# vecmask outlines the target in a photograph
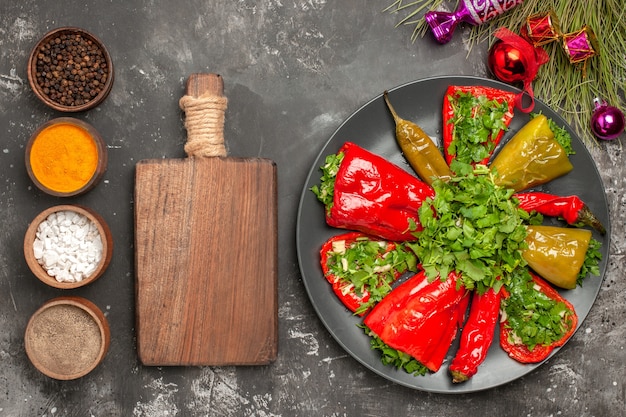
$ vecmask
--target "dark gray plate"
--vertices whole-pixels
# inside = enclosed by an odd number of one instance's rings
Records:
[[[360,363],[376,373],[398,384],[425,391],[444,393],[465,393],[488,389],[510,382],[532,371],[542,364],[523,365],[509,358],[500,348],[497,335],[485,361],[471,380],[461,384],[452,384],[446,367],[456,350],[455,344],[451,347],[448,358],[439,372],[420,378],[381,364],[379,353],[370,349],[370,340],[357,325],[362,321],[350,313],[335,296],[322,273],[319,261],[319,250],[324,241],[343,231],[328,227],[325,222],[323,206],[309,189],[319,183],[320,173],[319,168],[328,154],[336,153],[344,142],[351,141],[412,172],[402,155],[395,140],[394,125],[381,94],[355,112],[337,130],[326,144],[313,164],[303,189],[298,212],[296,237],[298,257],[303,281],[311,301],[320,319],[337,342]],[[610,230],[608,207],[602,181],[593,160],[582,142],[561,117],[540,101],[536,101],[534,112],[541,112],[561,126],[565,126],[573,138],[573,144],[576,154],[570,157],[575,170],[545,186],[540,190],[560,195],[575,194],[582,198],[605,225],[607,233],[604,237],[594,231],[594,238],[601,242],[603,259],[600,265],[601,275],[587,277],[582,288],[561,292],[574,306],[579,317],[579,328],[589,312],[597,296],[607,265]],[[437,142],[441,141],[442,120],[441,113],[444,93],[449,85],[483,85],[518,92],[515,88],[496,81],[475,77],[454,76],[430,78],[409,83],[390,90],[390,99],[399,115],[418,124]],[[517,110],[508,133],[503,137],[503,144],[529,120],[529,116]],[[546,219],[547,224],[560,224],[556,219]],[[559,353],[557,348],[552,355]]]

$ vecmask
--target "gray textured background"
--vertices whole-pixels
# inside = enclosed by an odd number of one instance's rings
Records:
[[[381,12],[387,1],[350,0],[332,3],[325,0],[213,1],[189,0],[19,1],[0,0],[0,283],[0,417],[121,416],[145,417],[176,416],[443,416],[454,415],[585,416],[620,416],[626,412],[625,351],[626,340],[624,262],[624,157],[620,140],[590,149],[602,175],[609,202],[613,233],[608,271],[594,307],[582,327],[564,349],[544,366],[513,383],[485,392],[468,395],[434,395],[401,387],[373,374],[344,352],[320,323],[306,295],[298,269],[294,242],[297,205],[307,172],[324,143],[346,117],[385,89],[432,75],[486,75],[486,45],[468,51],[463,42],[468,32],[459,29],[450,44],[440,47],[429,37],[410,42],[411,27],[394,28],[399,17]],[[201,71],[217,72],[224,76],[229,105],[225,132],[231,156],[263,156],[277,162],[279,181],[279,331],[279,359],[272,365],[260,367],[191,368],[149,368],[139,365],[135,352],[132,226],[132,194],[134,167],[139,159],[183,156],[184,133],[178,102],[187,75]],[[77,116],[95,125],[109,145],[109,167],[102,184],[88,194],[72,201],[93,206],[110,224],[115,242],[115,256],[105,276],[92,285],[72,293],[90,298],[104,310],[112,327],[112,343],[104,364],[79,381],[59,382],[45,378],[32,367],[23,350],[23,332],[30,315],[46,300],[62,293],[37,283],[24,263],[20,245],[28,223],[42,209],[60,202],[33,189],[24,169],[24,147],[34,128],[57,115],[36,100],[28,85],[25,62],[32,46],[46,31],[61,26],[80,26],[93,32],[105,42],[115,62],[115,82],[109,98],[97,108]]]

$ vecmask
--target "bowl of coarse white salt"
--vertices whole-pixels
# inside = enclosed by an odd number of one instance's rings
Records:
[[[89,284],[100,277],[109,265],[111,259],[113,246],[110,229],[102,217],[90,208],[76,205],[60,205],[46,209],[33,219],[28,228],[24,240],[24,256],[29,267],[35,276],[43,282],[53,287],[63,289],[73,289]]]

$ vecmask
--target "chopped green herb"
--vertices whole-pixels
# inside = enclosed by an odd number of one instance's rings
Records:
[[[495,185],[493,175],[486,166],[478,165],[476,167],[454,160],[451,167],[455,175],[447,182],[437,181],[433,184],[436,194],[434,198],[426,200],[419,210],[419,219],[423,230],[415,232],[417,241],[409,244],[420,260],[424,269],[431,280],[439,276],[444,280],[452,270],[462,274],[462,285],[471,290],[475,288],[482,292],[491,287],[506,284],[510,273],[526,263],[521,254],[521,250],[526,247],[525,240],[527,232],[525,224],[534,221],[533,217],[519,207],[516,200],[512,198],[513,190]]]
[[[589,243],[584,262],[579,273],[577,280],[577,285],[582,286],[583,281],[589,274],[597,276],[601,275],[600,274],[599,263],[602,258],[600,250],[602,243],[592,238]]]
[[[496,100],[489,100],[486,95],[476,96],[469,92],[459,92],[453,97],[449,97],[454,117],[448,121],[454,124],[452,139],[448,149],[449,154],[456,155],[456,159],[465,163],[479,162],[488,157],[495,147],[495,143],[489,138],[495,138],[501,131],[509,130],[503,119],[508,110],[507,102],[500,103]]]
[[[333,206],[334,186],[336,176],[344,156],[343,152],[339,152],[338,154],[334,154],[328,155],[325,159],[325,164],[321,167],[322,175],[320,181],[320,185],[311,186],[311,191],[317,196],[318,200],[324,204],[328,213]]]
[[[374,240],[364,237],[358,239],[347,246],[337,245],[341,247],[328,253],[327,264],[329,272],[346,284],[346,288],[354,289],[355,293],[360,296],[366,289],[370,296],[368,302],[364,303],[355,313],[359,314],[366,311],[391,291],[391,285],[399,275],[408,271],[417,272],[417,259],[414,253],[403,243],[391,243],[384,241]]]
[[[521,269],[516,273],[511,275],[511,282],[506,286],[511,296],[502,300],[502,307],[511,330],[512,343],[523,343],[531,352],[536,345],[549,345],[561,339],[569,330],[568,323],[569,315],[572,313],[564,302],[554,300],[538,289],[529,273],[526,269]]]
[[[414,376],[422,376],[428,374],[428,369],[418,361],[402,351],[392,348],[385,343],[373,333],[364,325],[359,325],[371,338],[370,345],[372,350],[376,350],[381,352],[381,360],[384,365],[389,365],[393,366],[397,369],[401,369]]]

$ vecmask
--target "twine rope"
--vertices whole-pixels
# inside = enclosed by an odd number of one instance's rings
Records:
[[[187,131],[187,141],[184,148],[188,156],[214,157],[227,156],[224,140],[224,127],[225,111],[227,107],[227,98],[223,96],[218,96],[206,94],[199,97],[195,97],[188,95],[183,96],[179,101],[179,106],[185,113],[185,120],[184,124]]]

